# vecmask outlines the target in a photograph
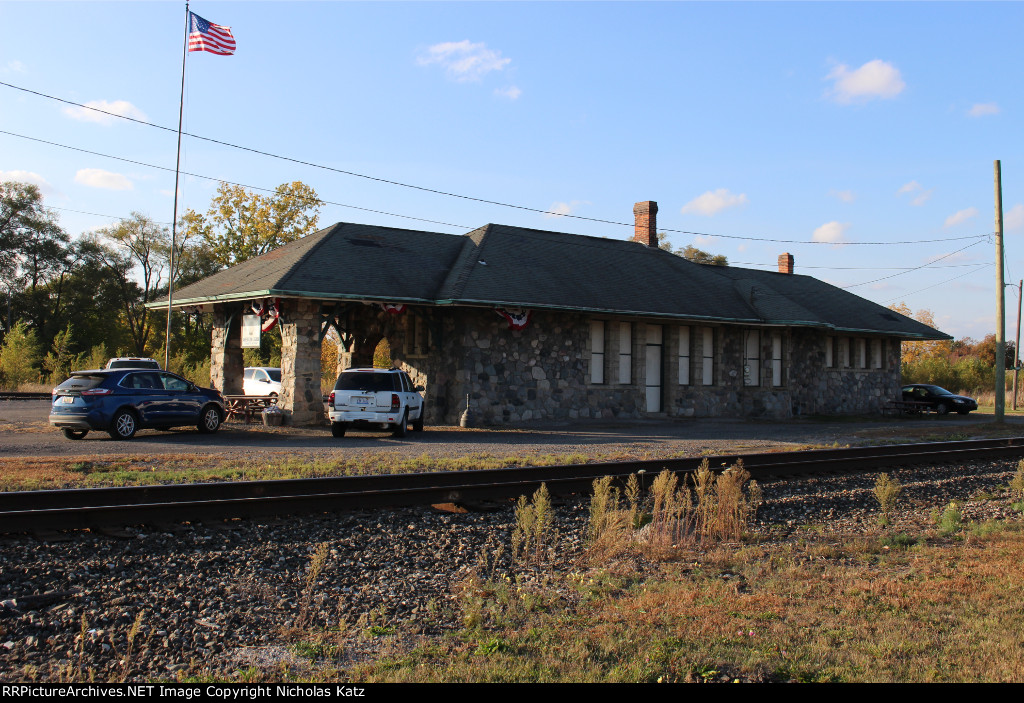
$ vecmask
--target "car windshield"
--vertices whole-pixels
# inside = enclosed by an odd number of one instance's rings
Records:
[[[925,386],[932,395],[955,395],[947,390],[941,387],[932,385],[931,386]]]
[[[366,372],[356,372],[352,373],[343,373],[338,380],[334,390],[354,390],[374,392],[381,391],[392,391],[397,390],[394,383],[395,378],[394,374],[390,374]]]
[[[264,369],[272,381],[277,382],[281,382],[281,372],[279,368],[273,368],[269,369]]]

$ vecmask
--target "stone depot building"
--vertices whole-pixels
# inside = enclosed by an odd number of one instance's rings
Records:
[[[243,318],[260,311],[264,324],[276,313],[282,344],[282,394],[278,402],[293,424],[322,423],[321,342],[330,333],[341,339],[338,369],[372,365],[373,351],[382,338],[389,340],[393,362],[426,389],[427,424],[457,424],[468,399],[478,423],[504,426],[531,421],[667,417],[764,417],[875,412],[900,393],[900,340],[949,339],[948,335],[814,278],[796,274],[792,255],[780,255],[778,272],[698,264],[657,248],[655,202],[635,205],[635,237],[627,241],[490,224],[463,235],[340,223],[175,291],[173,307],[213,316],[211,384],[226,394],[241,394]]]

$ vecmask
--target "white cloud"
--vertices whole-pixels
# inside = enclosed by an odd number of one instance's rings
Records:
[[[129,179],[123,175],[99,169],[80,169],[75,176],[75,182],[92,187],[113,190],[130,190],[134,187]]]
[[[1024,204],[1017,204],[1009,210],[1004,213],[1004,229],[1011,230],[1024,229]]]
[[[999,114],[1001,110],[996,103],[992,102],[993,103],[978,103],[972,106],[968,113],[969,116],[974,117],[978,117]]]
[[[44,195],[51,195],[55,194],[54,188],[39,174],[33,172],[18,170],[0,171],[0,182],[12,181],[37,185]]]
[[[837,221],[833,221],[824,224],[813,231],[812,240],[816,242],[824,242],[836,244],[841,244],[846,241],[844,235],[846,231],[851,225],[848,223],[841,223]]]
[[[500,97],[503,97],[513,101],[518,99],[523,91],[516,86],[510,86],[503,89],[495,89],[494,94]]]
[[[924,204],[932,195],[934,189],[925,190],[917,181],[911,181],[900,188],[896,193],[899,195],[910,193],[918,193],[911,201],[911,205],[920,206]]]
[[[740,207],[746,205],[748,201],[745,194],[734,195],[724,188],[713,191],[708,191],[684,205],[680,212],[684,214],[693,213],[711,216],[727,208]]]
[[[977,208],[971,207],[966,209],[961,210],[946,218],[944,225],[946,227],[951,227],[961,223],[977,215],[978,213]]]
[[[63,108],[63,113],[77,120],[109,125],[114,123],[115,119],[114,115],[129,117],[140,120],[147,120],[146,115],[128,101],[120,100],[109,102],[105,100],[96,100],[85,103],[86,107],[71,106]],[[96,108],[91,110],[85,107]],[[102,110],[105,112],[99,112],[95,110]]]
[[[8,61],[0,73],[26,73],[28,68],[20,61],[16,60]]]
[[[841,64],[831,71],[825,79],[834,81],[831,95],[838,103],[845,104],[868,101],[875,98],[892,99],[902,92],[906,85],[899,71],[891,64],[877,58],[852,71],[847,65]]]
[[[544,216],[550,218],[568,215],[572,214],[577,211],[580,206],[591,204],[587,201],[574,200],[569,202],[557,202],[553,203]]]
[[[832,190],[828,194],[844,202],[849,203],[855,202],[856,196],[854,192],[850,190],[844,190],[840,191]]]
[[[450,78],[462,82],[479,80],[489,72],[503,70],[512,60],[502,57],[500,52],[487,48],[484,43],[473,43],[468,40],[457,42],[444,42],[429,47],[418,57],[417,62],[421,65],[441,64]]]
[[[694,246],[701,247],[705,247],[714,244],[717,240],[714,236],[696,235],[693,240]]]

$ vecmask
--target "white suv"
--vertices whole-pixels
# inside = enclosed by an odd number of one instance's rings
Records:
[[[423,431],[424,411],[423,386],[414,386],[407,373],[398,369],[352,368],[342,371],[329,398],[328,411],[334,437],[342,437],[350,425],[390,430],[397,437],[404,437],[410,423],[414,431]]]
[[[272,367],[245,367],[243,381],[243,394],[247,396],[279,396],[282,389],[280,368]]]

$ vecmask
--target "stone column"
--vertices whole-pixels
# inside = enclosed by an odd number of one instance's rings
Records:
[[[233,309],[219,304],[214,306],[211,345],[211,386],[226,395],[234,395],[242,393],[244,363],[241,345],[241,309],[236,309],[232,318]]]
[[[278,403],[292,425],[317,425],[323,423],[324,413],[321,386],[320,321],[317,301],[303,300],[282,300],[281,321],[282,348],[281,353],[282,391]]]

